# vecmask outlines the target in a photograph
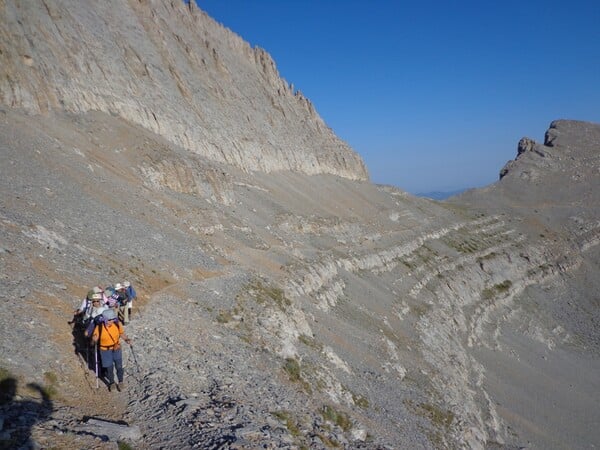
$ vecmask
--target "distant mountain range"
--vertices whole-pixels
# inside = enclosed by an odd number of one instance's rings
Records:
[[[444,200],[448,198],[459,194],[471,188],[463,188],[458,190],[446,191],[435,191],[425,192],[414,194],[419,197],[423,197],[435,200]]]

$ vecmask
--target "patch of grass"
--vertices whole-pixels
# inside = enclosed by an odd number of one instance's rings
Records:
[[[58,390],[56,384],[58,383],[58,379],[57,375],[53,372],[44,372],[44,377],[46,382],[41,388],[43,396],[44,395],[50,399],[56,398],[58,394]]]
[[[278,287],[268,285],[257,279],[250,287],[250,290],[254,295],[256,302],[260,304],[275,303],[281,311],[285,311],[287,307],[291,306],[291,302],[285,295],[284,291]]]
[[[282,410],[278,411],[271,412],[272,415],[282,422],[285,423],[286,427],[292,436],[296,437],[300,436],[300,430],[297,423],[293,418],[289,411]]]
[[[503,282],[495,285],[494,287],[498,292],[502,292],[503,293],[508,291],[512,285],[512,282],[509,280],[504,280]]]
[[[302,370],[299,361],[294,358],[286,358],[283,368],[288,375],[290,381],[300,384],[307,393],[312,393],[312,389],[309,383],[303,378],[302,374]]]
[[[314,338],[304,334],[301,334],[297,339],[305,345],[316,350],[320,351],[323,349],[323,345],[315,340]]]
[[[329,405],[325,405],[322,410],[321,414],[324,420],[328,421],[340,427],[345,432],[349,431],[352,427],[352,423],[349,415],[343,412],[338,411]]]
[[[233,317],[231,311],[225,310],[220,310],[219,313],[216,318],[217,322],[223,324],[227,323],[231,321]]]
[[[444,428],[449,429],[455,418],[455,414],[448,410],[443,410],[437,406],[432,404],[427,403],[423,403],[419,405],[419,409],[426,414],[424,414],[435,426]]]
[[[509,290],[513,283],[509,280],[505,280],[502,282],[496,284],[490,288],[484,289],[481,294],[482,299],[489,300],[493,299],[496,295],[505,293]]]
[[[227,323],[233,321],[240,322],[241,319],[243,322],[243,317],[241,317],[244,311],[242,307],[238,305],[229,310],[224,309],[220,309],[216,319],[220,323]]]
[[[429,311],[431,309],[431,305],[424,303],[418,303],[420,304],[410,305],[411,312],[412,311],[416,316],[421,317],[425,316]]]
[[[368,408],[370,404],[367,398],[363,396],[352,393],[352,397],[354,404],[364,409]]]
[[[410,410],[415,414],[428,419],[435,428],[425,433],[434,446],[434,448],[448,448],[445,437],[449,434],[452,425],[455,420],[455,415],[451,411],[443,409],[436,405],[428,403],[415,404],[412,400],[404,400],[403,402],[409,410]]]
[[[340,448],[341,446],[340,444],[332,439],[329,438],[321,433],[317,432],[316,434],[318,438],[322,441],[323,445],[328,448]]]
[[[121,450],[134,450],[134,448],[126,442],[118,441],[118,449]]]
[[[299,362],[294,358],[287,358],[283,368],[288,375],[290,380],[294,382],[299,382],[301,379],[301,370]]]
[[[494,299],[495,294],[494,290],[490,288],[487,288],[483,290],[481,294],[482,299],[487,300],[491,300],[493,297]]]
[[[44,378],[45,378],[47,382],[53,385],[57,383],[58,382],[58,378],[56,374],[53,372],[45,372],[44,374]]]

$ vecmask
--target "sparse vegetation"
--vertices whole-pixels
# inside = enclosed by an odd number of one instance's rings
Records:
[[[217,322],[223,324],[230,322],[232,319],[232,315],[231,311],[225,310],[220,310],[216,318]]]
[[[262,281],[258,280],[251,285],[249,290],[254,296],[257,303],[262,304],[275,303],[281,311],[285,311],[287,307],[291,306],[291,301],[286,297],[284,292],[281,288],[264,284]]]
[[[299,361],[294,358],[287,358],[285,362],[283,367],[284,371],[288,374],[290,381],[300,384],[307,393],[312,393],[312,389],[310,385],[304,378],[302,375],[302,369],[300,365]]]
[[[301,371],[299,362],[294,358],[287,358],[283,368],[288,375],[290,380],[294,382],[299,382],[301,379]]]
[[[423,403],[419,405],[419,409],[425,412],[425,416],[429,418],[429,419],[435,426],[440,427],[447,429],[451,426],[455,418],[455,414],[448,410],[441,410],[438,406],[431,404],[427,403]]]
[[[418,304],[410,305],[411,310],[416,316],[421,317],[425,316],[430,309],[431,309],[431,305],[425,304],[427,303],[420,303]]]
[[[509,280],[504,280],[503,282],[496,284],[490,288],[487,288],[483,290],[481,295],[482,299],[486,300],[490,300],[499,294],[503,294],[507,292],[510,288],[512,286],[512,282]]]
[[[340,444],[324,435],[321,433],[316,433],[318,438],[319,438],[326,447],[331,448],[339,448]]]
[[[315,340],[314,338],[304,334],[301,334],[297,339],[305,345],[318,351],[322,351],[323,345]]]
[[[365,409],[369,407],[369,402],[367,398],[363,396],[357,395],[353,393],[352,392],[352,396],[354,404],[364,409]]]
[[[45,372],[44,375],[45,380],[46,378],[47,383],[54,385],[55,384],[58,382],[58,378],[56,374],[53,372]]]
[[[41,388],[43,396],[44,395],[50,399],[53,399],[57,397],[58,393],[57,385],[58,379],[57,375],[53,372],[44,372],[44,377],[46,382]]]
[[[349,431],[352,427],[352,423],[349,415],[343,412],[337,410],[330,405],[326,405],[322,408],[321,414],[324,420],[328,421],[340,427],[345,432]]]
[[[300,435],[300,430],[297,423],[293,418],[289,411],[282,410],[280,411],[271,412],[272,415],[282,422],[285,423],[286,427],[292,436],[297,437]]]
[[[512,286],[512,282],[509,280],[504,280],[503,282],[495,285],[494,288],[499,292],[507,292],[510,288]]]
[[[467,236],[453,235],[455,236],[447,236],[441,240],[447,245],[447,246],[454,249],[460,253],[467,254],[471,254],[482,250],[487,247],[484,242],[480,239],[474,239],[473,237]]]

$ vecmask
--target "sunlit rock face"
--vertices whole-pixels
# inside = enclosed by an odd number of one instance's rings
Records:
[[[269,54],[259,48],[252,48],[237,35],[217,23],[193,5],[155,0],[139,2],[92,2],[83,7],[77,2],[68,0],[41,2],[2,2],[3,19],[0,34],[0,101],[6,105],[43,113],[57,109],[71,112],[104,111],[161,135],[171,142],[214,161],[230,163],[246,171],[273,171],[290,170],[308,174],[330,173],[354,180],[364,180],[369,178],[363,161],[348,145],[335,136],[319,116],[310,101],[281,78]]]

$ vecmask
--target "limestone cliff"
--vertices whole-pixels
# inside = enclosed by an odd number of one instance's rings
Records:
[[[281,78],[270,55],[260,48],[252,48],[238,36],[214,21],[190,2],[187,6],[182,1],[138,0],[82,3],[72,0],[9,1],[0,1],[0,102],[11,107],[21,107],[34,113],[62,110],[72,112],[103,111],[144,127],[180,146],[214,161],[230,163],[246,171],[295,171],[307,174],[329,173],[355,180],[364,180],[368,177],[364,162],[348,145],[335,136],[319,116],[310,101]]]

